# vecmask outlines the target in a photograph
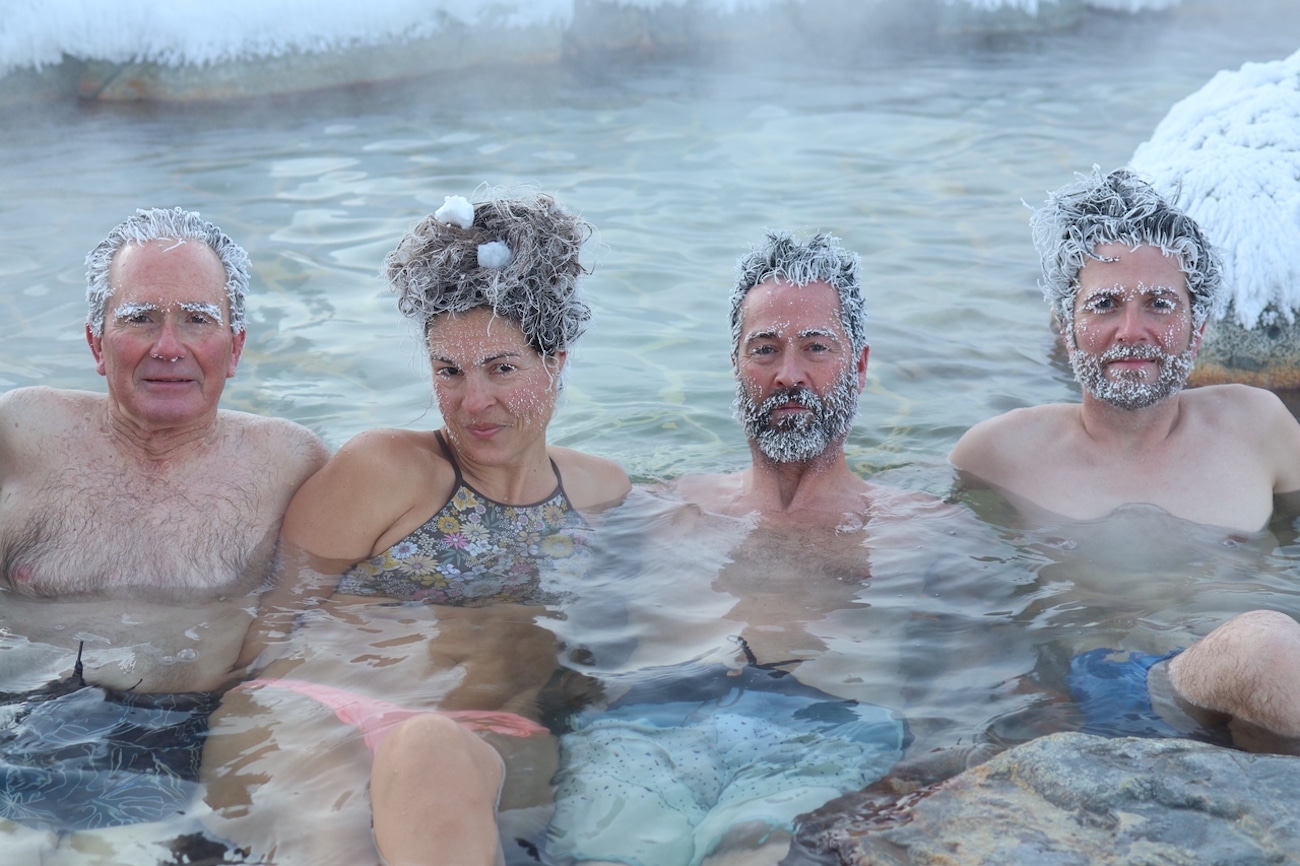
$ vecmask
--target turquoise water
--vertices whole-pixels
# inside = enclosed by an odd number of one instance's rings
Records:
[[[572,359],[568,389],[552,427],[552,441],[618,459],[639,482],[744,467],[750,456],[733,419],[725,307],[734,261],[768,226],[832,231],[863,255],[872,344],[869,382],[848,448],[854,469],[904,487],[946,496],[953,481],[944,456],[968,426],[1011,407],[1076,398],[1077,390],[1049,335],[1023,201],[1036,203],[1076,171],[1121,166],[1171,106],[1222,69],[1287,56],[1300,44],[1300,22],[1288,4],[1259,0],[1249,3],[1189,3],[1172,12],[1137,16],[1092,14],[1076,29],[1055,33],[905,44],[734,46],[672,59],[611,59],[539,69],[506,69],[258,103],[179,107],[54,104],[14,112],[0,141],[0,389],[32,384],[100,389],[82,333],[83,254],[134,206],[181,204],[215,220],[249,249],[255,266],[248,344],[226,406],[289,417],[318,431],[333,447],[374,426],[435,426],[438,422],[417,342],[376,273],[383,257],[404,231],[451,194],[469,195],[481,185],[533,185],[583,213],[598,229],[585,293],[597,317]],[[1010,741],[1026,735],[1016,679],[1054,661],[1045,646],[1062,635],[1095,641],[1136,633],[1142,648],[1183,642],[1235,611],[1260,606],[1300,609],[1292,578],[1300,557],[1289,525],[1274,526],[1275,535],[1236,541],[1151,519],[1135,542],[1066,543],[1050,531],[1027,533],[1003,526],[996,505],[967,496],[992,527],[945,552],[957,602],[926,597],[924,582],[874,589],[863,608],[951,617],[949,631],[917,629],[914,668],[935,687],[916,714],[939,719],[953,742],[992,728]],[[946,662],[988,629],[1017,633],[979,679],[1004,684],[1000,693],[974,692]],[[1172,561],[1149,555],[1149,539],[1163,533],[1191,535]],[[877,572],[907,574],[909,552],[873,550]]]

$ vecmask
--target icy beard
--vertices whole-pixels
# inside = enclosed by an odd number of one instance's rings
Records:
[[[851,367],[837,381],[824,398],[811,389],[803,386],[775,391],[759,405],[739,381],[733,411],[749,438],[769,460],[779,464],[808,462],[822,455],[830,445],[842,440],[850,430],[858,409],[857,375]],[[773,421],[773,410],[794,402],[810,410],[807,414],[787,415]]]
[[[1148,407],[1182,390],[1193,368],[1195,351],[1192,345],[1178,355],[1171,354],[1152,344],[1115,346],[1099,354],[1087,353],[1075,348],[1070,351],[1069,359],[1077,380],[1083,388],[1096,398],[1122,410],[1134,410]],[[1152,379],[1135,370],[1118,370],[1116,379],[1107,378],[1106,365],[1112,362],[1127,359],[1156,360],[1159,372]]]

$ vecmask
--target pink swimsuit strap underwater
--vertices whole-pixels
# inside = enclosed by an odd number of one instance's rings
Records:
[[[395,725],[408,718],[430,711],[450,718],[470,731],[489,732],[515,737],[526,737],[539,733],[547,733],[547,728],[515,713],[467,710],[461,711],[416,710],[403,707],[390,702],[311,682],[289,678],[279,679],[258,678],[241,684],[238,688],[269,687],[299,692],[332,709],[339,720],[359,728],[370,751],[374,754]]]

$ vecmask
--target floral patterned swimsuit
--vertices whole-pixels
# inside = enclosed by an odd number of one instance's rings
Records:
[[[589,526],[572,505],[564,491],[558,467],[551,461],[558,483],[552,496],[537,504],[517,506],[497,503],[466,484],[454,456],[438,431],[438,441],[456,473],[452,498],[426,523],[383,552],[350,568],[341,578],[338,593],[459,606],[483,606],[499,602],[542,604],[556,600],[563,579],[581,576],[590,561]]]

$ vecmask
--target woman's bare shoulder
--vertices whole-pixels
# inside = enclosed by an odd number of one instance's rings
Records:
[[[346,442],[330,460],[322,472],[358,483],[368,482],[377,487],[401,486],[418,479],[427,481],[429,476],[446,476],[449,481],[455,474],[432,431],[416,431],[392,428],[379,428],[362,432]]]
[[[368,555],[377,541],[420,516],[430,502],[445,501],[454,483],[454,471],[441,452],[433,433],[392,429],[376,429],[353,436],[326,464],[299,489],[285,517],[284,533],[298,546],[320,556],[356,561]]]

